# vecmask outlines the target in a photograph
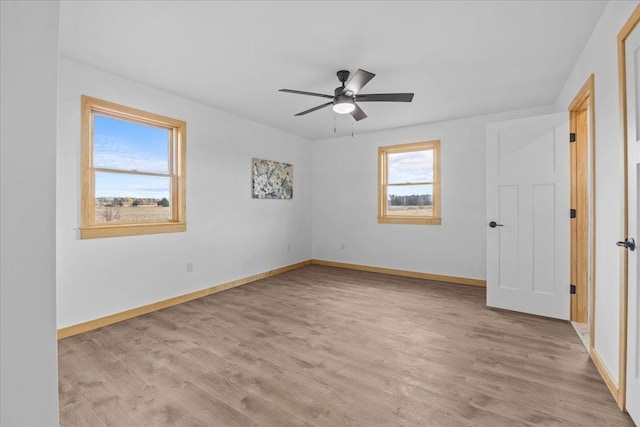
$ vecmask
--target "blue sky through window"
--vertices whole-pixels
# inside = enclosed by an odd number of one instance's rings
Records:
[[[388,153],[388,184],[400,183],[421,182],[433,182],[433,149],[428,150],[414,151],[398,153]]]
[[[401,184],[415,182],[433,182],[433,149],[426,150],[414,151],[398,153],[389,153],[387,157],[388,161],[388,184]],[[432,185],[396,186],[390,185],[387,190],[389,195],[397,195],[399,196],[421,194],[432,194],[433,190]]]
[[[93,118],[93,157],[94,167],[130,171],[169,173],[169,130],[99,115],[95,114]],[[96,176],[95,189],[95,197],[169,198],[169,178],[114,173],[98,172]]]
[[[143,198],[143,199],[150,198],[161,199],[166,197],[170,201],[170,179],[167,177],[162,177],[101,172],[96,172],[95,181],[95,187],[96,197],[107,197],[111,198],[115,197],[124,198],[122,197]]]

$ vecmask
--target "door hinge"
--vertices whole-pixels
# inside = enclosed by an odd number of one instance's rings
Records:
[[[570,294],[576,294],[576,285],[572,284],[570,284]]]
[[[571,143],[576,141],[576,133],[573,133],[573,132],[569,134],[569,142]]]
[[[570,218],[572,219],[576,218],[577,214],[576,209],[570,209]]]

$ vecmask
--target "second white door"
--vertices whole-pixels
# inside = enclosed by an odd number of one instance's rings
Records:
[[[487,304],[494,307],[562,319],[569,319],[570,297],[569,270],[569,220],[569,132],[567,114],[563,113],[497,123],[487,126]]]
[[[640,90],[640,27],[636,27],[626,40],[625,44],[626,66],[627,124],[627,145],[628,163],[627,167],[628,179],[627,185],[628,203],[628,236],[625,236],[628,249],[628,294],[626,392],[626,409],[635,422],[640,422],[640,249],[631,247],[628,242],[632,239],[640,241],[640,112],[638,95]]]

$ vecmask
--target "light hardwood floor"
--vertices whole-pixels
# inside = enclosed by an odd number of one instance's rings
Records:
[[[633,426],[629,416],[620,412],[569,322],[485,308],[485,289],[320,266],[310,266],[59,341],[60,426],[347,426]]]

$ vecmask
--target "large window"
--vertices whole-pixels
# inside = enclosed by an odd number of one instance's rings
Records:
[[[82,151],[81,155],[82,171],[82,204],[81,239],[186,231],[185,215],[186,122],[88,97],[82,96]]]
[[[439,158],[440,140],[390,146],[379,147],[379,193],[378,222],[383,223],[416,224],[440,224],[440,197]]]

